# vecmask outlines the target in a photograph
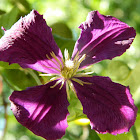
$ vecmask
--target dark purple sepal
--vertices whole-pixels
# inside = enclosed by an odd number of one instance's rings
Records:
[[[72,56],[72,58],[74,58],[78,51],[80,56],[81,56],[84,54],[86,54],[86,59],[81,63],[80,68],[93,64],[105,59],[111,59],[117,56],[119,56],[123,54],[130,46],[130,45],[133,41],[134,38],[136,34],[134,29],[126,24],[113,17],[101,15],[98,11],[93,11],[89,13],[85,22],[80,25],[79,27],[81,30],[81,34],[75,45],[74,50]]]
[[[21,91],[14,91],[12,94],[9,98],[11,102],[11,109],[19,123],[26,127],[30,130],[35,134],[44,138],[48,140],[53,140],[60,139],[65,133],[66,128],[68,127],[67,120],[67,115],[69,114],[67,108],[69,104],[67,100],[67,96],[65,87],[63,86],[61,90],[59,90],[59,85],[54,88],[49,87],[55,84],[55,82],[51,82],[47,84],[35,87],[29,88],[27,90]]]
[[[51,29],[46,23],[42,15],[40,15],[37,11],[33,10],[31,13],[26,16],[18,21],[8,30],[6,30],[4,35],[0,40],[0,61],[3,61],[11,63],[18,63],[21,67],[26,68],[30,68],[39,71],[47,73],[60,73],[55,68],[60,69],[60,67],[55,64],[46,57],[46,54],[48,54],[50,58],[51,58],[50,52],[54,52],[57,57],[60,61],[61,63],[62,54],[55,42],[52,35]],[[52,59],[57,63],[58,63],[53,57]],[[52,68],[54,69],[50,68],[50,67],[54,67]]]
[[[114,135],[126,132],[128,132],[134,123],[136,119],[137,109],[135,105],[129,90],[129,88],[124,86],[117,83],[112,82],[109,77],[92,76],[94,77],[86,78],[78,78],[81,80],[87,82],[92,83],[91,85],[85,84],[82,86],[75,82],[73,82],[77,93],[77,95],[83,106],[83,113],[87,115],[87,116],[90,120],[90,124],[93,130],[94,129],[100,133],[110,133]]]

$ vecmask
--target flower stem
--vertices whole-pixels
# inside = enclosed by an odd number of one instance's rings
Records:
[[[38,85],[42,85],[42,84],[39,78],[33,70],[29,69],[28,70],[29,74],[32,76]]]
[[[89,131],[88,126],[83,126],[83,133],[80,138],[80,140],[87,140],[89,135]]]
[[[1,73],[2,78],[5,83],[13,90],[22,90],[16,86],[12,85],[7,79],[8,78],[4,78],[6,77]]]
[[[4,109],[4,113],[5,123],[3,132],[1,140],[4,140],[5,139],[6,131],[7,133],[7,128],[8,122],[7,124],[8,118],[7,107],[7,103],[4,96],[4,93],[2,93],[2,97]]]
[[[138,140],[138,137],[135,126],[132,126],[131,130],[134,140]]]

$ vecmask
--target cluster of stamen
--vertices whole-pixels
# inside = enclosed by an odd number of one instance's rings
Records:
[[[81,62],[84,60],[86,55],[84,54],[79,60],[78,52],[77,54],[74,59],[75,60],[71,60],[69,56],[68,50],[65,49],[64,54],[65,60],[63,64],[63,67],[61,69],[61,75],[65,81],[70,79],[75,76],[79,67]]]
[[[79,67],[81,63],[85,58],[86,56],[85,54],[80,57],[79,54],[79,52],[76,54],[74,59],[72,60],[71,60],[69,55],[68,50],[65,49],[64,54],[65,59],[62,58],[62,62],[57,58],[54,52],[51,52],[50,54],[54,59],[56,61],[53,61],[47,54],[46,56],[47,58],[60,68],[61,69],[58,69],[51,67],[50,68],[54,69],[60,72],[60,74],[40,74],[40,76],[52,76],[54,77],[49,80],[52,81],[57,80],[57,82],[52,86],[50,87],[53,88],[59,84],[60,82],[61,84],[61,85],[59,89],[61,89],[63,86],[65,82],[66,84],[66,90],[68,97],[69,98],[70,98],[69,93],[69,89],[70,89],[75,93],[76,93],[72,81],[74,81],[80,84],[81,85],[87,84],[91,84],[92,83],[85,82],[77,78],[78,77],[90,77],[90,75],[88,75],[92,73],[82,73],[81,71],[84,69],[79,69]]]

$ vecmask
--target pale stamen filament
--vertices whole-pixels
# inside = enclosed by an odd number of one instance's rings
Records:
[[[79,51],[78,51],[73,61],[75,62],[78,58],[79,60]]]
[[[67,49],[65,49],[64,52],[65,61],[69,60],[70,59],[69,54]]]
[[[86,54],[82,55],[82,57],[75,62],[76,64],[75,65],[76,67],[74,69],[74,73],[76,73],[82,61],[85,59],[86,55],[84,55]]]
[[[63,58],[61,58],[63,65],[65,63]]]
[[[76,78],[72,78],[72,80],[78,83],[83,86],[83,85],[82,81]]]
[[[54,77],[53,77],[49,80],[52,81],[56,80],[60,78],[59,74],[58,76]]]
[[[82,61],[85,59],[86,55],[85,54],[83,55],[82,56],[78,61],[78,63],[77,66],[78,64],[77,69],[78,69]]]
[[[70,99],[69,89],[68,80],[66,82],[66,91],[68,99]]]
[[[82,55],[82,56],[78,61],[80,64],[84,59],[85,61],[86,55],[86,54]]]
[[[86,56],[84,53],[80,58],[79,53],[79,51],[78,51],[73,60],[71,60],[67,49],[65,49],[64,54],[64,60],[62,57],[60,61],[56,56],[54,52],[51,52],[50,54],[54,59],[53,61],[47,54],[46,56],[49,60],[55,64],[58,68],[44,66],[47,68],[55,69],[56,70],[60,72],[58,75],[57,73],[51,74],[40,74],[40,76],[54,76],[56,77],[52,77],[49,81],[53,81],[57,80],[55,84],[52,86],[50,86],[50,88],[54,88],[55,87],[59,84],[61,83],[59,90],[61,90],[64,85],[65,83],[66,85],[66,91],[68,99],[70,99],[70,95],[69,90],[70,88],[74,93],[77,98],[77,96],[76,91],[72,82],[72,80],[79,84],[83,86],[85,84],[91,84],[93,83],[85,82],[77,78],[78,77],[92,77],[92,75],[88,75],[93,73],[94,72],[80,73],[76,73],[78,72],[86,69],[84,68],[79,69],[79,67],[82,61],[85,60]],[[58,69],[59,68],[61,69]]]
[[[60,87],[59,90],[61,90],[65,82],[63,79]]]
[[[75,95],[77,98],[77,96],[73,83],[69,80],[68,79],[68,84],[70,88],[71,88]]]
[[[72,78],[72,80],[78,83],[83,86],[85,84],[93,84],[91,83],[82,81],[82,80],[76,78]]]
[[[48,67],[44,65],[43,66],[49,69],[55,69],[57,71],[61,72],[60,69],[59,69],[52,67]]]
[[[60,68],[60,65],[57,65],[59,64],[54,61],[46,54],[46,57],[59,68]]]
[[[50,88],[54,88],[55,87],[64,80],[62,79],[58,80],[53,86],[50,86]]]
[[[93,74],[95,72],[93,71],[91,72],[82,73],[88,75],[90,74]]]
[[[82,68],[80,68],[76,71],[78,72],[89,69],[93,66],[90,65],[90,66]]]
[[[73,76],[76,77],[92,77],[92,75],[88,75],[93,73],[95,72],[88,72],[86,73],[78,73],[75,75]]]
[[[62,68],[62,64],[58,58],[56,56],[54,52],[52,52],[50,53],[53,58],[59,63],[60,67],[60,70]]]
[[[39,76],[54,76],[59,74],[39,74]]]

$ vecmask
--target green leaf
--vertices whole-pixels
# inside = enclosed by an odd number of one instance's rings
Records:
[[[0,11],[0,15],[5,14],[5,11],[1,10]]]
[[[139,140],[140,138],[140,113],[137,113],[137,118],[136,119],[135,126],[138,137]]]
[[[140,85],[139,87],[133,95],[134,103],[137,105],[138,109],[139,107],[138,112],[140,112]]]
[[[97,133],[96,133],[94,129],[93,131],[89,125],[89,135],[88,140],[101,140]]]
[[[72,38],[72,31],[70,29],[65,23],[61,22],[57,22],[51,25],[53,35],[54,34],[56,34],[62,37],[67,38]]]
[[[130,75],[126,81],[125,82],[126,85],[129,85],[132,92],[136,92],[138,89],[139,87],[140,89],[140,61],[139,61],[136,66],[132,71]]]
[[[131,128],[131,132],[133,136],[134,140],[138,140],[138,137],[135,125],[134,124]]]
[[[101,139],[102,140],[129,140],[129,139],[127,135],[127,134],[111,135],[112,134],[98,134],[98,135]]]
[[[121,81],[127,78],[131,71],[129,67],[123,62],[118,60],[113,60],[109,63],[108,67],[108,71],[109,77],[110,77],[114,80],[119,81]]]
[[[16,69],[6,69],[2,71],[2,75],[6,81],[10,86],[14,88],[14,90],[22,90],[27,88],[28,87],[34,86],[37,85],[37,84],[33,78],[28,72],[28,69],[22,70],[23,71]]]
[[[31,11],[31,7],[27,0],[16,0],[12,1],[13,5],[16,5],[20,11],[22,11],[24,13],[29,13],[27,12]]]
[[[82,118],[86,118],[86,116],[87,115],[83,114],[83,108],[80,101],[78,99],[74,93],[70,90],[70,101],[69,99],[70,106],[69,104],[68,110],[70,114],[68,117],[68,122],[74,121],[74,120]]]
[[[138,138],[137,140],[140,140],[140,124],[139,126],[140,122],[140,113],[137,113],[137,117],[135,123],[135,127]],[[129,133],[127,133],[128,136],[130,140],[135,140],[133,136],[133,131],[132,133],[133,130],[132,129],[134,129],[132,125],[132,128],[131,128]]]
[[[8,64],[10,63],[6,62],[0,61],[0,70],[4,68],[7,69],[19,69],[21,67],[19,65],[15,63],[10,65]]]
[[[19,13],[18,8],[14,7],[16,8],[14,8],[8,13],[4,14],[0,16],[0,27],[2,27],[2,26],[7,30],[8,29],[16,22],[18,14]],[[4,32],[2,31],[4,30],[0,30],[0,38],[2,36]]]
[[[133,93],[133,98],[136,105],[139,106],[140,106],[140,61],[139,61],[136,66],[132,71],[128,78],[124,81],[124,83],[125,85],[130,87],[131,91],[132,95]]]
[[[75,40],[65,38],[59,37],[61,36],[54,35],[54,37],[53,35],[54,39],[61,50],[63,54],[64,51],[66,47],[67,50],[68,49],[70,56],[72,54],[75,43]]]

